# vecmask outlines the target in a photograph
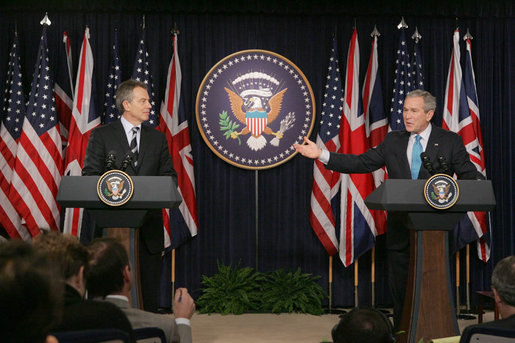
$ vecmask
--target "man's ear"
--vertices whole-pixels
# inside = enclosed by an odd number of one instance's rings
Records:
[[[85,267],[83,266],[81,266],[79,270],[78,276],[78,280],[82,288],[85,289],[85,282],[84,273]]]
[[[124,111],[128,111],[129,109],[129,102],[128,100],[124,100],[122,103],[122,105],[124,109]]]
[[[131,269],[130,265],[126,265],[123,269],[123,278],[125,283],[130,282],[131,278]]]
[[[56,337],[52,335],[48,335],[46,338],[45,343],[59,343],[59,342]]]
[[[494,299],[496,304],[502,303],[503,301],[499,295],[496,289],[494,288],[492,288],[494,295]]]
[[[426,113],[426,118],[428,122],[430,122],[434,114],[434,110],[431,110]]]

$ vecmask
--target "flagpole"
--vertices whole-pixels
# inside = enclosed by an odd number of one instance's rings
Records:
[[[333,271],[332,267],[333,263],[333,256],[329,256],[329,287],[328,291],[329,295],[329,313],[332,313],[332,289],[333,275]]]
[[[460,279],[460,269],[459,271],[460,265],[460,258],[459,249],[456,253],[456,308],[457,316],[461,315],[460,314],[460,299],[459,295]]]
[[[467,313],[470,313],[470,244],[467,244],[466,249],[466,309]]]
[[[372,246],[371,257],[371,303],[371,307],[374,308],[375,306],[375,245],[373,248]]]
[[[358,259],[356,259],[354,265],[354,296],[355,306],[357,309],[358,305]]]
[[[172,306],[172,311],[173,309],[173,304],[175,296],[175,249],[172,249],[171,256],[171,276],[172,294],[171,300]]]
[[[255,244],[256,248],[255,257],[255,270],[258,271],[258,250],[259,242],[258,244],[259,234],[259,208],[258,203],[259,205],[258,194],[258,177],[259,171],[255,169],[255,211],[256,215],[255,222]]]
[[[465,314],[460,315],[459,319],[473,319],[476,317],[473,315],[471,315],[470,306],[470,244],[467,244],[466,247],[466,262],[465,260],[466,266],[466,309]]]

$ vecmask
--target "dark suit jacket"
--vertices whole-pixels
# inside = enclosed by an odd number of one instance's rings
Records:
[[[100,127],[93,130],[90,135],[85,157],[84,166],[82,170],[82,175],[100,175],[106,172],[106,161],[107,155],[112,151],[116,157],[116,167],[120,168],[124,158],[130,150],[127,138],[120,120],[108,124]],[[145,125],[142,125],[138,158],[138,167],[134,167],[132,162],[124,172],[132,176],[172,176],[176,185],[177,183],[177,178],[168,149],[168,145],[165,134]],[[152,253],[156,253],[163,249],[163,226],[161,210],[148,212],[140,232],[147,248]]]
[[[406,151],[410,135],[408,131],[393,131],[388,133],[382,143],[360,155],[331,153],[326,168],[343,173],[365,173],[374,171],[386,165],[389,179],[411,179],[411,173]],[[461,138],[458,134],[440,128],[433,125],[425,152],[436,169],[439,165],[438,158],[443,156],[447,162],[450,173],[456,173],[460,179],[472,179],[483,178],[471,161]],[[408,232],[406,216],[401,213],[390,212],[388,216],[387,233],[387,248],[395,250],[401,250],[408,248]],[[421,167],[418,179],[426,179],[431,176],[425,168]]]
[[[481,332],[481,329],[485,328],[488,329],[492,329],[494,333],[496,329],[509,329],[512,333],[515,332],[515,315],[511,315],[510,317],[503,319],[480,324],[472,325],[465,328],[463,332],[461,337],[460,342],[470,342],[471,335],[475,332]]]
[[[85,300],[81,296],[74,288],[66,284],[65,289],[64,303],[62,319],[58,326],[52,330],[56,332],[75,331],[95,329],[105,329],[116,328],[128,333],[131,338],[131,342],[135,341],[134,335],[132,330],[132,326],[127,317],[121,309],[112,304],[101,301]]]

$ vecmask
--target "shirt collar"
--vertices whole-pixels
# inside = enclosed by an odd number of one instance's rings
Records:
[[[128,297],[121,295],[108,295],[105,297],[106,299],[109,298],[123,300],[129,302],[129,301]]]
[[[432,125],[433,124],[429,123],[425,130],[418,134],[419,136],[420,134],[421,138],[427,142],[431,133],[432,129]],[[409,138],[414,140],[417,133],[412,132]]]
[[[141,130],[141,124],[137,125],[139,126],[134,126],[126,119],[125,119],[122,115],[120,119],[122,124],[122,125],[126,134],[126,135],[131,131],[133,127],[139,127]]]

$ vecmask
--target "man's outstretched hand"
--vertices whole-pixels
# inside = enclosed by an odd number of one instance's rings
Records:
[[[297,152],[306,157],[315,159],[319,158],[322,151],[313,141],[311,141],[306,137],[304,137],[304,143],[306,143],[301,145],[297,144],[293,144],[293,146]]]

